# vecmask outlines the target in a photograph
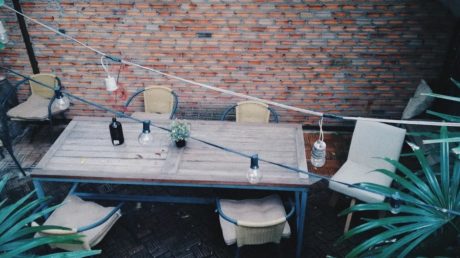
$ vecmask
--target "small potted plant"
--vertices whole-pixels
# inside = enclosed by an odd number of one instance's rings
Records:
[[[176,143],[176,146],[180,148],[185,146],[186,144],[186,139],[190,137],[190,130],[188,125],[186,121],[174,120],[171,124],[170,130],[171,128],[170,135],[171,139]]]

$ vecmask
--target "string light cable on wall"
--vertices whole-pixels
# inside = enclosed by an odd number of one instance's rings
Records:
[[[355,184],[350,184],[334,180],[329,177],[312,173],[308,171],[261,158],[257,155],[252,154],[250,155],[234,149],[223,146],[195,137],[191,136],[190,139],[203,143],[221,150],[241,156],[250,159],[250,164],[248,174],[247,173],[248,178],[256,174],[259,181],[262,177],[259,170],[259,161],[286,169],[290,171],[295,172],[330,182],[333,182],[357,189],[374,193],[381,194],[367,187],[363,183]],[[392,213],[396,213],[400,212],[402,203],[407,203],[432,209],[449,215],[460,216],[460,211],[456,211],[451,209],[443,208],[422,202],[405,193],[395,190],[391,193],[386,193],[385,195],[390,201],[390,210]],[[150,130],[150,126],[169,132],[172,131],[168,128],[164,127],[155,124],[150,121],[146,121],[135,118],[124,113],[112,109],[62,90],[61,93],[64,95],[113,114],[116,116],[126,118],[139,123],[143,123],[143,133],[146,126],[144,125],[148,124],[148,130]],[[50,89],[54,89],[54,87],[43,83],[21,74],[11,69],[0,66],[0,69],[3,69],[23,78],[34,82],[42,86]],[[411,147],[416,145],[409,144]]]
[[[247,99],[261,102],[263,103],[281,108],[298,112],[305,114],[329,118],[355,121],[360,120],[396,124],[409,124],[416,125],[437,126],[460,127],[460,123],[452,122],[421,121],[419,120],[408,120],[386,119],[362,117],[343,116],[332,114],[324,114],[324,113],[312,110],[295,107],[280,103],[228,90],[202,83],[197,82],[171,74],[163,72],[153,68],[144,66],[130,61],[109,55],[76,39],[75,38],[63,33],[58,30],[20,12],[5,4],[0,0],[0,6],[9,10],[47,29],[96,53],[105,58],[111,59],[112,61],[136,67],[159,74],[166,77],[174,79],[194,85],[233,96]]]

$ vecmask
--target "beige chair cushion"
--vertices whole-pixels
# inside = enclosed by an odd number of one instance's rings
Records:
[[[228,216],[238,221],[254,222],[255,223],[277,220],[286,216],[285,209],[279,196],[277,195],[271,195],[264,198],[258,199],[234,200],[222,199],[220,202],[222,212]],[[224,240],[227,245],[231,245],[237,242],[237,226],[220,217],[219,218]],[[290,237],[291,231],[288,223],[286,222],[282,231],[282,237]]]
[[[253,101],[242,101],[237,104],[235,112],[236,112],[236,122],[251,123],[269,123],[270,112],[267,105],[264,103]]]
[[[41,96],[41,97],[51,99],[54,95],[54,88],[53,90],[45,87],[35,82],[31,81],[29,81],[29,82],[31,89],[32,95],[36,95]],[[56,76],[52,74],[36,74],[29,76],[33,79],[51,87],[56,88],[57,86]]]
[[[9,110],[7,113],[8,116],[13,119],[34,120],[44,120],[48,119],[48,107],[50,99],[45,98],[38,95],[33,94],[24,102]],[[63,111],[56,108],[52,110],[52,114],[56,114]]]
[[[153,86],[148,88],[144,92],[144,102],[145,112],[150,113],[162,114],[166,114],[170,115],[173,109],[174,103],[174,97],[170,88],[161,86]]]
[[[66,196],[66,198],[63,205],[54,211],[43,225],[56,225],[75,229],[92,224],[104,217],[114,209],[114,207],[104,207],[93,202],[85,201],[76,196]],[[83,244],[57,244],[49,245],[53,248],[58,248],[71,251],[74,250],[89,250],[94,246],[99,243],[118,219],[119,219],[121,215],[118,211],[112,217],[102,224],[92,229],[80,233],[86,236],[82,238]],[[40,233],[35,236],[42,235],[44,233]]]
[[[333,180],[350,184],[365,182],[373,183],[385,186],[389,186],[392,182],[391,178],[373,170],[380,169],[386,169],[394,173],[395,167],[382,159],[387,157],[398,161],[405,136],[406,130],[385,124],[375,122],[363,121],[357,121],[355,129],[353,134],[347,161],[332,178]],[[351,196],[365,202],[380,202],[384,200],[384,197],[370,192],[360,190],[337,183],[330,182],[329,187],[334,190],[343,194]]]
[[[135,112],[131,114],[132,117],[143,120],[148,120],[155,121],[162,120],[166,120],[170,119],[170,114],[168,113],[164,114],[160,114],[143,112]]]

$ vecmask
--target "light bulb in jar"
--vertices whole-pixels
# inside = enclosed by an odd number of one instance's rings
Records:
[[[138,140],[139,144],[143,145],[147,145],[153,142],[153,137],[150,131],[150,121],[144,121],[143,124],[143,129],[141,133],[138,138]]]
[[[258,159],[258,155],[253,155],[251,158],[251,162],[249,170],[248,168],[247,177],[248,181],[252,184],[256,184],[260,182],[262,178],[262,174],[260,170],[259,171]]]
[[[63,94],[60,90],[56,90],[55,93],[56,99],[53,101],[52,108],[53,111],[57,110],[64,111],[62,110],[67,110],[70,106],[70,101],[68,97]]]
[[[326,161],[326,144],[325,142],[321,140],[317,140],[313,145],[311,155],[311,161],[312,165],[316,167],[323,167]]]

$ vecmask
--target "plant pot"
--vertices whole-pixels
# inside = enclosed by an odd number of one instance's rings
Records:
[[[181,148],[186,146],[186,140],[178,140],[180,141],[175,141],[176,147]]]

